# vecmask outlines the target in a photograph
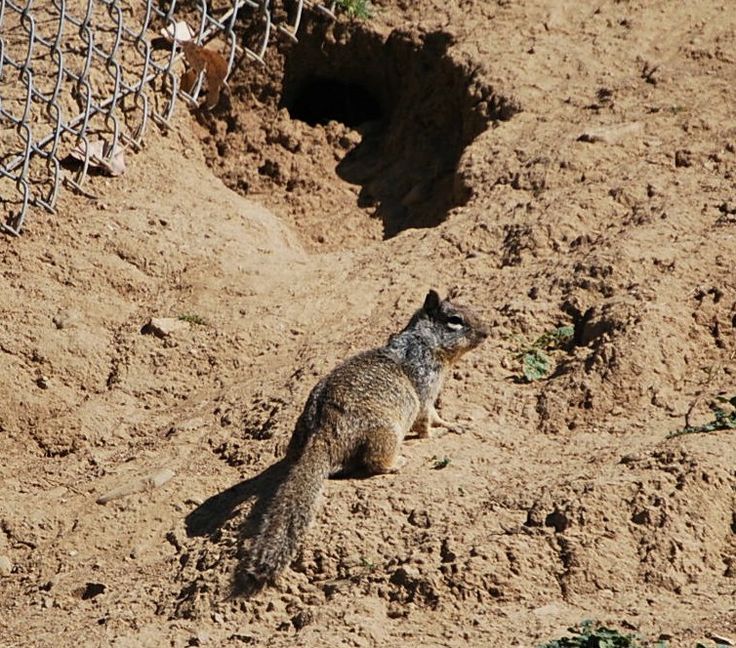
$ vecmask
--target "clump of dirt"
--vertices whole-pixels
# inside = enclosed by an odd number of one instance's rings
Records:
[[[732,515],[734,477],[727,464],[714,454],[714,445],[708,442],[683,448],[674,445],[647,452],[623,455],[611,473],[588,479],[581,479],[557,492],[553,489],[535,502],[529,511],[525,525],[536,533],[546,535],[559,552],[559,565],[555,570],[563,595],[571,600],[598,590],[617,590],[622,582],[648,584],[677,595],[708,572],[714,580],[731,572],[734,558]],[[594,527],[600,530],[593,537],[585,531]]]
[[[324,249],[356,246],[368,239],[389,238],[408,228],[432,227],[443,221],[452,208],[465,204],[473,191],[456,170],[465,148],[494,122],[508,120],[521,109],[517,102],[496,92],[473,62],[449,53],[454,38],[446,31],[417,32],[397,29],[384,34],[363,23],[338,24],[313,22],[300,34],[298,43],[283,43],[272,52],[266,69],[250,66],[237,71],[229,82],[233,97],[219,112],[201,118],[211,134],[206,137],[208,161],[228,186],[245,195],[256,195],[292,222],[306,240],[324,245]]]

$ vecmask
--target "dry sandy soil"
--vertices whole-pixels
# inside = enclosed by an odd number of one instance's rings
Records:
[[[692,405],[691,423],[712,420],[708,404],[718,393],[736,394],[736,198],[736,11],[729,1],[382,1],[368,22],[332,24],[310,16],[299,44],[272,47],[267,70],[250,64],[235,72],[223,103],[209,115],[180,112],[168,133],[152,132],[122,178],[91,178],[97,202],[65,192],[57,214],[32,213],[22,238],[0,240],[0,433],[0,643],[4,646],[539,646],[587,618],[675,647],[713,644],[713,633],[736,640],[736,448],[731,430],[669,438]],[[328,481],[321,510],[298,558],[279,586],[250,597],[233,592],[234,575],[247,555],[249,510],[269,486],[301,406],[317,378],[354,351],[377,345],[402,327],[430,287],[457,287],[493,328],[489,341],[463,360],[446,384],[440,412],[463,422],[468,432],[406,443],[407,466],[398,475]],[[522,382],[517,352],[525,340],[569,323],[575,338],[554,354],[556,369],[544,381]],[[145,332],[149,318],[187,315],[196,321],[164,338]],[[138,487],[138,491],[98,504],[101,494]],[[319,101],[328,89],[340,100]]]

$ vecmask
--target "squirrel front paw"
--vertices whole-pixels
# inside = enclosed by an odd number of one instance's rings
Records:
[[[431,409],[429,419],[431,426],[445,428],[446,432],[451,432],[457,434],[462,434],[466,431],[462,426],[456,423],[452,423],[441,418],[435,409]]]

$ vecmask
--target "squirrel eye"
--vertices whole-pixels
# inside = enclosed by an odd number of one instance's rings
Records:
[[[448,327],[455,330],[462,328],[464,324],[464,321],[462,317],[455,315],[448,318],[447,323]]]

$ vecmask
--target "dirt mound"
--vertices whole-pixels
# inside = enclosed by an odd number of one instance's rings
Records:
[[[181,114],[167,133],[152,133],[121,178],[89,178],[97,200],[65,194],[57,214],[33,213],[21,238],[0,244],[0,360],[0,626],[3,642],[13,646],[304,645],[537,646],[563,634],[566,627],[589,618],[678,648],[735,636],[736,482],[733,430],[668,437],[672,432],[712,421],[715,395],[734,395],[736,311],[733,193],[736,149],[729,90],[736,81],[731,54],[736,16],[720,3],[607,3],[586,9],[574,3],[421,0],[413,3],[378,2],[373,20],[330,24],[311,14],[298,44],[274,43],[267,68],[239,68],[216,111]],[[407,466],[398,475],[328,480],[320,511],[301,552],[279,585],[248,597],[238,591],[238,577],[264,497],[277,481],[295,419],[316,380],[351,352],[381,344],[404,325],[429,288],[457,287],[492,327],[489,339],[451,373],[439,404],[443,418],[458,419],[468,432],[406,443]],[[534,383],[524,380],[522,358],[531,350],[546,354],[549,369]]]
[[[233,95],[228,105],[202,121],[209,132],[207,158],[218,175],[235,191],[261,196],[266,204],[283,212],[307,242],[325,244],[327,249],[354,245],[365,237],[373,241],[380,232],[387,239],[406,229],[436,226],[452,208],[466,203],[473,191],[456,171],[464,149],[496,120],[508,120],[521,109],[516,101],[499,93],[483,76],[474,61],[451,54],[452,34],[441,30],[423,33],[395,29],[385,34],[361,23],[337,24],[314,21],[302,32],[298,44],[285,43],[272,54],[267,70],[251,66],[239,70],[230,82]]]

